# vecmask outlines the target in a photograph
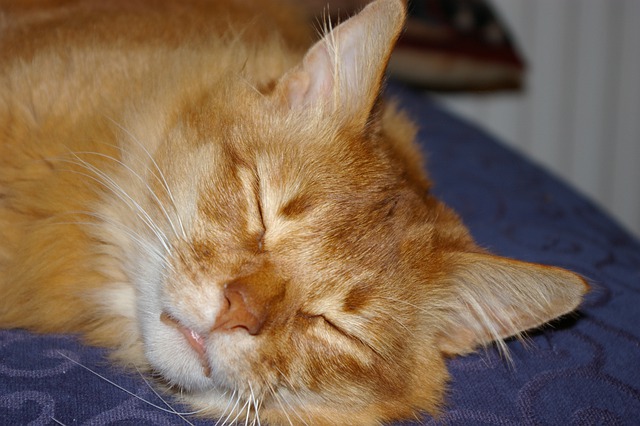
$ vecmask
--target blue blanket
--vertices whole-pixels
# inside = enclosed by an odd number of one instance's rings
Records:
[[[576,271],[589,279],[593,288],[579,312],[531,334],[528,342],[512,341],[508,343],[514,365],[507,364],[492,347],[470,356],[451,359],[449,363],[452,379],[445,412],[438,421],[426,416],[420,421],[401,423],[405,425],[580,425],[639,424],[640,415],[640,244],[591,203],[547,173],[504,147],[477,128],[454,117],[423,96],[393,86],[390,91],[420,125],[419,139],[428,159],[428,166],[438,196],[459,212],[481,245],[501,255],[560,266]],[[151,390],[141,375],[128,373],[110,365],[103,350],[83,346],[77,337],[64,335],[39,336],[20,330],[0,331],[0,425],[108,425],[176,425],[187,424],[181,417],[171,412],[170,405],[179,411],[189,411],[165,396],[167,404]],[[216,424],[186,416],[195,425]],[[92,372],[79,365],[76,361],[90,368]]]

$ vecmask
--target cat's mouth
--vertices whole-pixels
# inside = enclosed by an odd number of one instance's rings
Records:
[[[174,328],[182,334],[187,342],[197,355],[203,370],[204,375],[209,378],[211,377],[211,367],[207,355],[204,338],[199,334],[197,332],[186,327],[168,314],[164,312],[160,315],[160,320],[165,324]]]
[[[215,319],[209,324],[194,328],[188,322],[183,320],[166,310],[162,310],[159,319],[161,323],[178,332],[186,342],[202,368],[200,380],[204,378],[211,379],[213,374],[216,370],[215,365],[216,361],[211,358],[211,345],[216,340],[215,336],[227,335],[240,333],[250,336],[255,336],[261,333],[266,320],[266,311],[256,308],[256,303],[252,302],[247,290],[241,282],[233,282],[224,286],[219,308]]]

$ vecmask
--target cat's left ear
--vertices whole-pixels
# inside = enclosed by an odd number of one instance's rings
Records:
[[[277,85],[275,94],[284,105],[292,110],[310,108],[318,109],[322,114],[339,114],[344,120],[357,125],[365,125],[378,97],[386,68],[393,47],[403,27],[406,12],[404,0],[376,0],[364,8],[360,13],[341,24],[327,34],[308,51],[300,64],[284,75]]]
[[[556,318],[572,311],[579,305],[589,288],[584,279],[575,273],[560,268],[524,262],[482,253],[457,253],[452,256],[452,268],[446,283],[447,290],[451,296],[445,309],[447,313],[439,326],[440,330],[438,345],[441,351],[448,354],[461,354],[473,351],[476,347],[500,340],[540,326]]]

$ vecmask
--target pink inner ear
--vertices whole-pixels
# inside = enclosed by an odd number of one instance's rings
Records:
[[[260,310],[256,307],[251,305],[246,289],[240,286],[232,284],[226,286],[224,292],[225,302],[211,330],[212,332],[229,331],[233,331],[239,329],[245,329],[252,335],[259,334],[265,321],[266,313],[264,310]]]
[[[327,102],[331,99],[332,89],[334,82],[332,62],[329,57],[326,48],[323,43],[319,43],[308,53],[303,62],[301,69],[291,76],[288,82],[288,99],[290,107],[295,108],[299,108],[313,104]]]
[[[289,107],[294,108],[299,108],[305,105],[306,96],[309,90],[309,75],[302,71],[298,71],[287,80],[287,99]]]
[[[369,4],[362,12],[334,28],[309,50],[301,63],[291,72],[285,76],[283,81],[284,95],[289,107],[296,108],[311,106],[325,108],[327,113],[337,113],[345,120],[355,120],[354,125],[364,125],[378,96],[383,75],[391,51],[404,22],[404,3],[399,0],[379,0]]]

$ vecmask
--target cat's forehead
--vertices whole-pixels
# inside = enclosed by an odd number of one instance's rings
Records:
[[[180,122],[186,133],[184,137],[196,144],[211,144],[214,155],[211,165],[221,171],[240,168],[250,168],[261,178],[269,178],[274,183],[312,183],[324,179],[323,186],[340,186],[365,185],[381,179],[389,179],[382,174],[390,174],[388,152],[384,150],[385,141],[373,132],[361,129],[355,130],[344,124],[340,115],[327,116],[316,110],[294,111],[284,111],[274,108],[269,98],[249,92],[242,102],[230,102],[220,105],[221,99],[207,97],[199,104],[189,105]]]

